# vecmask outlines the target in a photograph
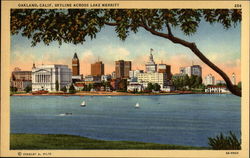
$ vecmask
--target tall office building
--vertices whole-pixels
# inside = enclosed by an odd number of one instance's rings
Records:
[[[146,72],[156,72],[157,70],[157,64],[155,64],[152,53],[152,48],[151,51],[148,62],[145,64],[146,70]]]
[[[191,67],[191,71],[192,75],[200,76],[201,78],[202,74],[202,70],[201,66],[197,65],[192,65]]]
[[[158,64],[158,73],[166,73],[167,75],[167,79],[170,80],[171,78],[171,66],[170,65],[162,64]]]
[[[91,75],[94,76],[100,76],[104,75],[104,63],[103,65],[102,61],[98,61],[93,64],[91,64]]]
[[[215,80],[214,76],[211,75],[213,74],[208,74],[205,78],[204,84],[207,85],[214,85],[215,84]]]
[[[120,61],[115,61],[115,70],[116,78],[129,78],[129,72],[131,69],[132,65],[131,61],[130,61],[118,60]]]
[[[188,74],[186,75],[191,76],[191,67],[190,66],[188,67],[180,67],[180,73],[181,75],[185,75]]]
[[[198,65],[194,65],[186,67],[181,67],[180,70],[180,74],[184,75],[187,74],[189,76],[193,75],[200,76],[201,78],[202,74],[202,68]]]
[[[78,57],[76,53],[75,53],[72,60],[72,76],[79,76],[80,74],[80,66]]]
[[[131,71],[131,64],[132,66],[131,61],[124,61],[124,78],[129,78],[129,71]]]

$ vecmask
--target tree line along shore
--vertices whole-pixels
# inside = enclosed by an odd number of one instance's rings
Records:
[[[86,92],[68,93],[53,92],[47,93],[28,93],[22,92],[24,93],[19,93],[9,94],[12,96],[47,96],[143,96],[160,95],[173,95],[190,94],[212,94],[210,93],[205,92],[201,92],[183,91],[174,91],[176,92],[160,93],[161,92],[153,93],[138,93],[120,92]],[[219,93],[217,94],[221,94],[223,93]],[[212,93],[215,94],[217,93]],[[227,94],[226,92],[225,94]]]

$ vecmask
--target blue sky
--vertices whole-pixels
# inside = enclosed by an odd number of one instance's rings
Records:
[[[19,67],[23,70],[30,70],[32,66],[33,60],[37,65],[42,63],[47,64],[67,64],[71,68],[71,62],[74,52],[77,52],[79,59],[80,57],[81,73],[86,74],[90,74],[90,64],[98,60],[98,56],[105,64],[105,73],[111,73],[114,69],[114,61],[122,59],[131,60],[133,69],[144,69],[144,65],[148,58],[148,56],[151,48],[155,49],[153,53],[156,63],[162,62],[171,65],[173,74],[178,73],[179,67],[182,66],[190,66],[192,63],[201,65],[203,69],[203,76],[211,73],[219,79],[221,78],[203,63],[188,49],[181,45],[175,44],[166,39],[155,36],[143,29],[139,29],[139,33],[135,34],[131,32],[127,39],[124,41],[119,40],[114,30],[114,27],[107,26],[98,33],[96,39],[91,40],[88,38],[84,44],[75,45],[63,43],[60,47],[56,41],[47,46],[42,43],[37,44],[35,47],[31,47],[31,41],[19,35],[21,34],[12,36],[11,41],[11,68]],[[215,24],[211,25],[205,22],[201,21],[200,25],[196,33],[191,36],[186,36],[177,28],[172,30],[174,35],[185,40],[195,42],[198,48],[213,62],[223,69],[230,76],[234,71],[240,79],[240,25],[225,30],[221,24]]]

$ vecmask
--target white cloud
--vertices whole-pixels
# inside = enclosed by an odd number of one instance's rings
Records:
[[[112,47],[108,47],[106,55],[103,57],[108,60],[112,59],[111,60],[113,61],[120,60],[131,60],[130,53],[126,48],[119,47],[117,48]]]

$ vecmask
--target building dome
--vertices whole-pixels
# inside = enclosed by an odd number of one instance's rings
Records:
[[[153,57],[152,52],[150,52],[149,59],[149,61],[145,64],[146,70],[146,72],[156,72],[157,70],[157,66],[154,61]]]

